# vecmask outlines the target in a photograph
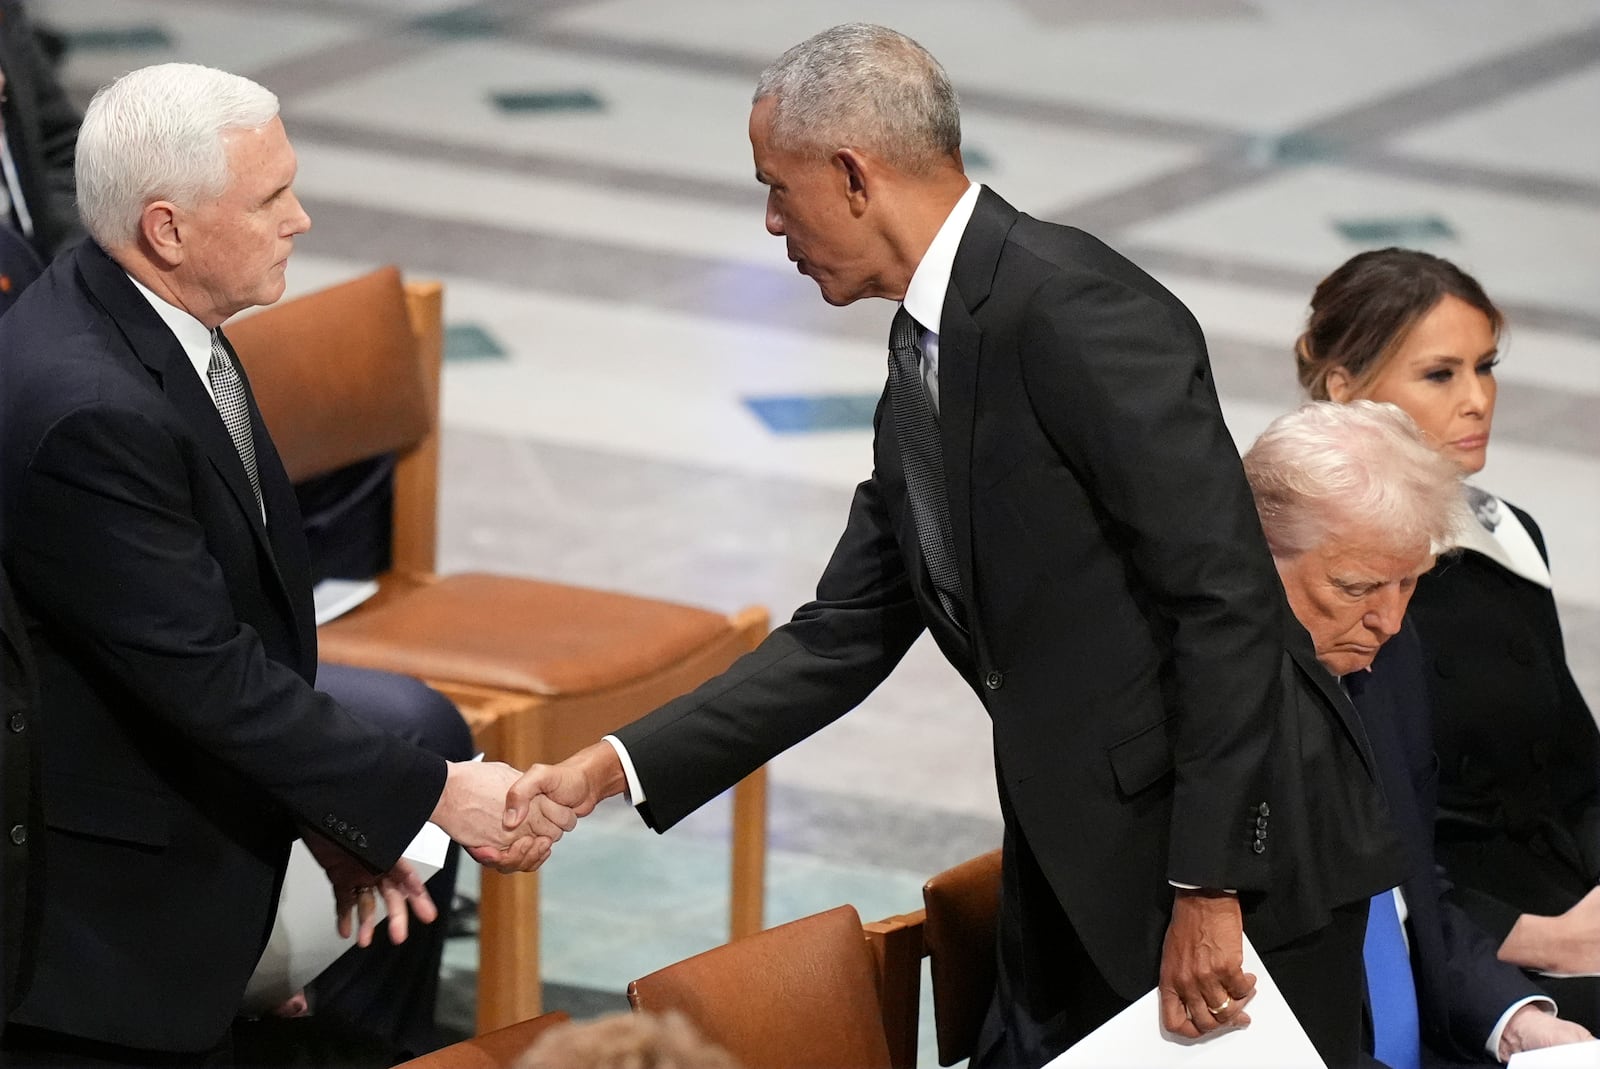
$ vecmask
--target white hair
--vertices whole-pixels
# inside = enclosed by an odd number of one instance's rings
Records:
[[[243,77],[195,64],[167,63],[134,70],[99,90],[85,110],[77,144],[75,168],[78,208],[85,227],[99,244],[107,249],[129,246],[137,239],[140,216],[148,203],[165,199],[185,208],[221,194],[230,179],[224,135],[229,131],[261,128],[278,115],[279,101],[269,90]]]
[[[1436,554],[1451,546],[1466,517],[1460,468],[1429,445],[1412,419],[1394,404],[1358,401],[1347,404],[1314,401],[1273,421],[1244,455],[1244,466],[1270,550],[1277,559],[1291,558],[1352,531],[1383,548],[1406,554],[1423,545]]]
[[[869,150],[912,173],[924,173],[960,151],[960,115],[955,92],[939,62],[914,40],[892,29],[866,23],[849,23],[830,28],[789,49],[760,75],[752,103],[772,99],[772,136],[776,145],[825,156],[846,145]]]

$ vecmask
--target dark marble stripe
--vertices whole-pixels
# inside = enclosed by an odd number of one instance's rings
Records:
[[[299,247],[306,253],[404,265],[409,272],[450,274],[546,293],[590,299],[611,296],[663,310],[858,339],[871,346],[882,344],[888,307],[868,300],[841,310],[824,305],[811,282],[779,267],[767,268],[688,254],[638,249],[601,241],[419,217],[311,197],[304,202],[315,223]],[[1502,439],[1589,455],[1600,453],[1591,429],[1600,424],[1600,398],[1526,384],[1508,382],[1497,429]],[[1298,398],[1285,338],[1284,349],[1210,334],[1214,366],[1222,393],[1291,407]],[[1309,294],[1317,281],[1310,273],[1137,248],[1130,255],[1145,268]],[[1513,324],[1548,327],[1552,316],[1570,324],[1564,313],[1518,305],[1505,306]],[[1565,331],[1600,338],[1600,317],[1590,317],[1581,331]],[[779,243],[774,239],[774,259],[781,264]]]
[[[1154,275],[1184,274],[1202,277],[1214,282],[1235,283],[1308,297],[1326,272],[1279,264],[1232,258],[1222,254],[1197,252],[1135,242],[1124,242],[1117,245],[1120,251]],[[1498,302],[1514,328],[1518,326],[1567,334],[1588,339],[1600,339],[1600,314],[1581,310],[1526,302]],[[1339,265],[1330,262],[1327,272]]]

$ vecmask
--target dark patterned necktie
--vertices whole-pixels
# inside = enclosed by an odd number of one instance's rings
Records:
[[[242,381],[223,344],[220,329],[211,332],[211,355],[207,370],[207,375],[212,391],[215,404],[222,418],[245,470],[259,509],[263,509],[259,478],[247,401]]]
[[[912,513],[922,554],[942,606],[953,621],[965,627],[961,583],[955,558],[943,468],[939,428],[921,378],[917,324],[903,306],[897,311],[891,328],[889,370],[891,412],[902,461]]]

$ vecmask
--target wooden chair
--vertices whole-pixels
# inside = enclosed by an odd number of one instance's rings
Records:
[[[995,850],[938,873],[923,885],[924,909],[866,924],[864,928],[880,967],[883,1019],[895,1066],[915,1065],[920,1005],[920,961],[929,958],[939,1063],[945,1067],[971,1058],[996,984],[996,933],[1000,898],[1001,850]]]
[[[395,1069],[514,1069],[521,1057],[543,1033],[552,1027],[571,1021],[567,1012],[555,1011],[464,1040],[402,1063]]]
[[[630,1003],[636,1011],[683,1013],[710,1041],[727,1050],[741,1065],[770,1069],[900,1069],[889,1051],[880,999],[878,966],[854,907],[841,906],[740,939],[676,963],[632,982],[627,989]]]
[[[435,575],[443,287],[431,282],[402,284],[398,269],[388,267],[341,285],[281,303],[233,324],[227,329],[291,479],[297,482],[385,453],[394,453],[392,567],[372,601],[319,629],[320,652],[326,660],[418,676],[457,703],[485,754],[518,767],[558,760],[720,672],[765,637],[767,611],[753,606],[731,616],[663,601],[555,583],[489,574]],[[538,885],[536,875],[503,876],[485,871],[480,909],[478,1028],[483,1032],[538,1015],[541,1006],[538,961]],[[759,769],[734,790],[730,931],[736,938],[761,929],[765,842],[765,772]]]

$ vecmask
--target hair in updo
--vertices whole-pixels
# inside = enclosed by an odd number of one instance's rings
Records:
[[[1333,369],[1344,368],[1359,396],[1403,342],[1411,329],[1446,296],[1454,296],[1485,314],[1498,340],[1505,319],[1474,278],[1449,261],[1422,251],[1394,247],[1358,253],[1321,281],[1313,293],[1307,327],[1294,345],[1299,382],[1312,400],[1330,400],[1326,381]]]

